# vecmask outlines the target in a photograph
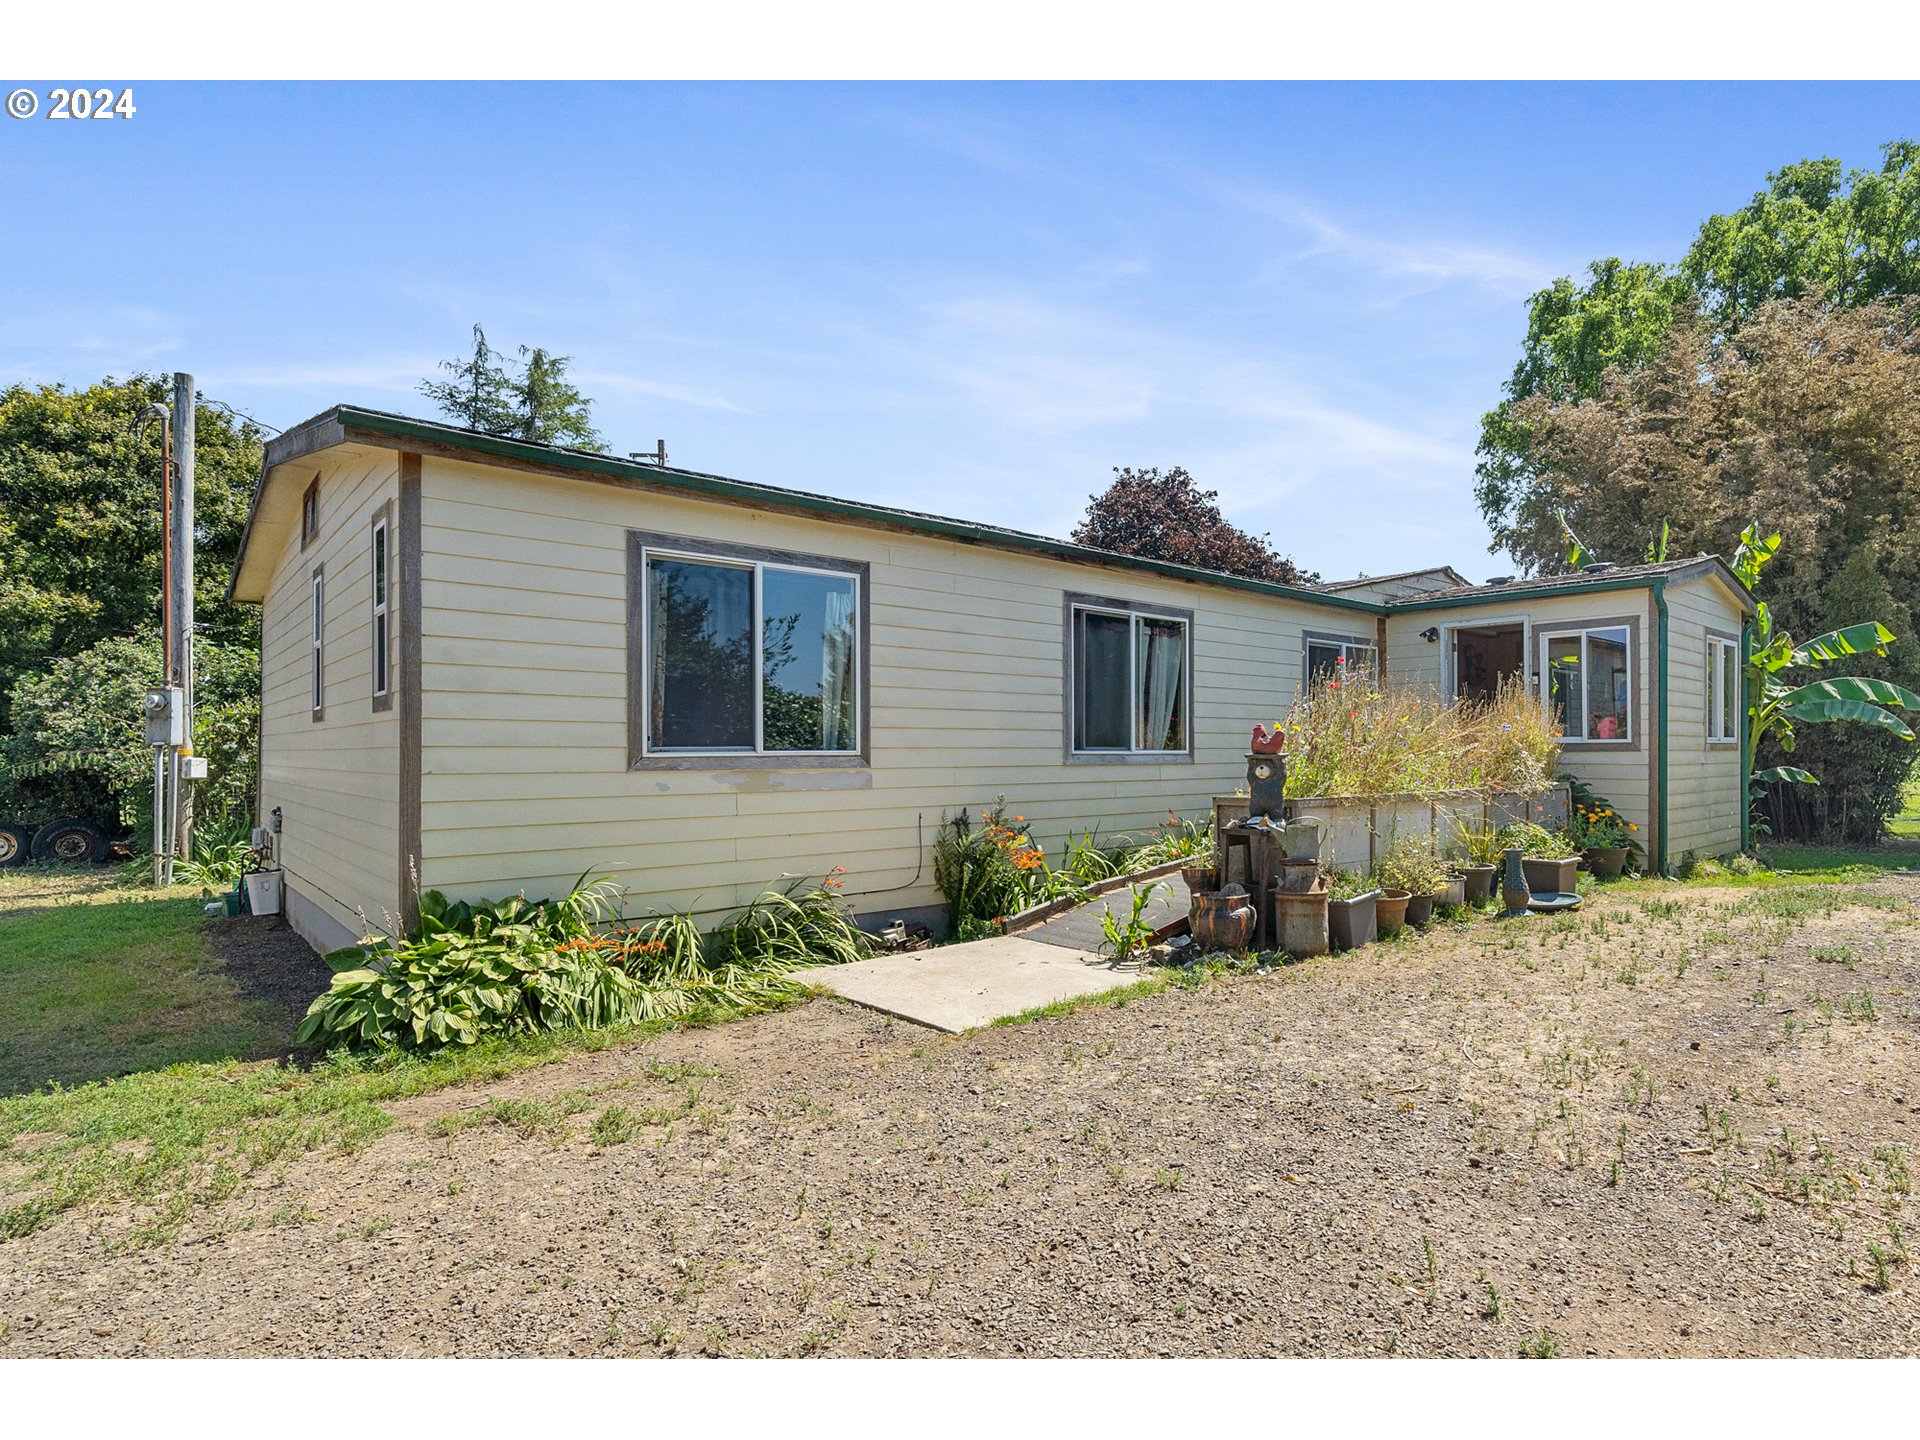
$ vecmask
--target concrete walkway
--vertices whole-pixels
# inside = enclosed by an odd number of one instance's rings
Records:
[[[1143,973],[1134,967],[1117,968],[1109,957],[1059,944],[1019,938],[998,937],[915,952],[883,955],[841,966],[821,967],[798,972],[796,978],[861,1005],[948,1033],[957,1033],[1060,1000],[1101,993],[1135,982]]]

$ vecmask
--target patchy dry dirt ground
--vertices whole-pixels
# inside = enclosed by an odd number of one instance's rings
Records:
[[[359,1154],[304,1156],[157,1249],[126,1245],[127,1215],[83,1215],[0,1247],[0,1352],[15,1354],[1229,1354],[1888,1355],[1920,1352],[1920,1219],[1910,1190],[1920,1118],[1920,881],[1904,876],[1867,888],[1669,889],[1596,898],[1580,916],[1463,929],[1049,1020],[946,1039],[831,1001],[565,1062],[482,1088],[442,1092],[394,1108],[401,1126]]]

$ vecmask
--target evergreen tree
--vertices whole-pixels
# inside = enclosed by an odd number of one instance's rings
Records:
[[[474,349],[467,359],[443,361],[441,366],[452,378],[446,381],[423,380],[419,390],[438,405],[444,415],[468,429],[504,434],[515,427],[513,385],[479,324],[473,326]]]
[[[572,358],[552,355],[543,348],[519,348],[524,363],[520,376],[508,384],[513,419],[508,432],[518,439],[549,444],[566,444],[590,450],[603,450],[603,440],[591,424],[590,403],[565,377]]]

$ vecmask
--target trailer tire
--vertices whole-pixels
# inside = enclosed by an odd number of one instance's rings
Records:
[[[31,849],[33,858],[71,864],[97,864],[105,859],[108,847],[105,838],[98,828],[86,820],[74,817],[62,817],[49,822],[34,834]]]
[[[31,856],[32,831],[26,827],[10,821],[0,821],[0,869],[9,868],[26,864]]]

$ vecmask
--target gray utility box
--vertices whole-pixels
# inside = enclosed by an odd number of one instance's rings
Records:
[[[156,747],[179,747],[185,743],[184,722],[184,697],[180,687],[159,687],[147,690],[143,705],[143,714],[147,744]]]

